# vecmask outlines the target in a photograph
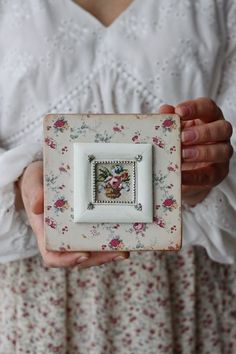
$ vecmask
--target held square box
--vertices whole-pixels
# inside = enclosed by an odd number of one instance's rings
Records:
[[[173,114],[164,115],[156,114],[48,114],[44,120],[44,226],[45,246],[48,250],[63,251],[162,250],[179,250],[181,246],[181,157],[180,118]]]

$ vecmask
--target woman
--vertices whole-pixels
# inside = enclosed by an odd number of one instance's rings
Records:
[[[1,176],[2,211],[0,285],[2,290],[0,294],[0,353],[22,352],[73,353],[178,353],[230,351],[235,344],[233,324],[235,309],[233,301],[235,267],[217,263],[233,263],[236,258],[234,229],[235,189],[232,173],[227,177],[232,148],[230,142],[235,112],[234,103],[235,50],[236,46],[234,36],[236,12],[234,1],[220,2],[200,0],[196,2],[175,1],[103,1],[95,2],[61,0],[45,2],[26,0],[12,3],[2,2],[0,10],[3,56],[1,66],[2,97],[1,120],[1,168],[9,172]],[[184,238],[185,248],[177,255],[156,252],[122,253],[97,253],[79,252],[74,254],[45,252],[42,245],[43,199],[41,150],[41,118],[48,112],[156,112],[161,105],[160,113],[179,113],[183,120],[182,148],[183,166]],[[130,258],[123,262],[109,262],[116,257]],[[222,111],[232,123],[225,121]]]

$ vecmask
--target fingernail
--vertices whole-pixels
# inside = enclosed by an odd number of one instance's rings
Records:
[[[184,105],[176,107],[175,112],[182,117],[186,117],[186,116],[190,115],[191,111],[191,110],[187,105]]]
[[[83,262],[84,262],[89,259],[89,257],[83,256],[79,257],[76,261],[77,264],[79,264]]]
[[[127,259],[124,257],[119,255],[119,256],[114,257],[113,260],[114,261],[121,261]]]
[[[190,129],[188,130],[184,130],[181,135],[181,138],[182,142],[193,142],[196,138],[197,137],[195,131]]]
[[[185,159],[189,159],[196,158],[198,150],[197,152],[197,149],[192,149],[192,148],[190,149],[183,149],[182,152],[182,157]]]

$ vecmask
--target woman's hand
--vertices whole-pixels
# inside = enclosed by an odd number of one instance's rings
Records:
[[[38,246],[44,262],[44,265],[48,267],[70,267],[80,264],[79,268],[86,268],[91,266],[100,265],[112,261],[117,257],[129,258],[129,252],[61,252],[47,251],[44,246],[44,233],[43,229],[44,221],[44,216],[43,177],[43,161],[37,161],[32,163],[27,167],[19,180],[16,184],[20,191],[23,203],[18,201],[18,207],[24,205],[31,226],[37,238]],[[119,258],[116,260],[123,259]]]
[[[183,201],[191,206],[193,206],[202,201],[213,187],[220,183],[227,175],[229,170],[229,162],[233,153],[233,149],[230,143],[230,138],[232,134],[232,127],[230,123],[225,120],[222,112],[215,102],[208,98],[202,97],[197,99],[186,101],[177,105],[176,107],[168,105],[164,105],[160,107],[160,113],[176,113],[181,117],[182,121],[182,191]]]

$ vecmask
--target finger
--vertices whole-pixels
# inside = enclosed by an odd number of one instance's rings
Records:
[[[130,255],[129,252],[117,252],[111,251],[113,252],[93,252],[91,253],[91,257],[85,262],[79,265],[79,268],[86,268],[88,267],[101,265],[112,261],[122,261],[128,259]]]
[[[82,269],[94,266],[99,266],[108,263],[112,261],[119,261],[124,260],[129,258],[129,254],[122,252],[117,253],[115,252],[94,252],[89,255],[89,253],[83,252],[77,253],[79,252],[49,252],[46,256],[47,262],[46,260],[46,265],[50,267],[66,267],[77,266]],[[72,254],[75,253],[75,255]]]
[[[181,188],[182,196],[183,198],[190,197],[194,196],[208,189],[206,186],[202,186],[190,185],[192,186],[186,185],[182,185]]]
[[[201,125],[205,124],[207,123],[205,123],[199,119],[196,119],[192,120],[187,120],[185,121],[181,120],[181,125],[182,129],[186,127],[186,128],[189,127]]]
[[[220,144],[204,145],[200,145],[192,146],[182,149],[182,157],[184,161],[206,162],[210,162],[219,163],[228,161],[231,157],[233,153],[233,149],[231,145],[227,144],[219,143]]]
[[[211,164],[205,167],[199,168],[200,169],[182,171],[182,184],[185,185],[206,186],[211,187],[215,186],[221,182],[227,175],[229,170],[229,163],[227,162],[228,163]]]
[[[185,121],[181,120],[181,130],[183,131],[185,129],[190,128],[195,126],[194,121],[195,120]]]
[[[186,204],[190,206],[194,206],[204,200],[209,193],[211,191],[212,187],[191,186],[182,186],[182,199]]]
[[[38,244],[45,266],[53,268],[70,267],[81,265],[81,268],[86,268],[92,266],[97,266],[114,260],[117,256],[122,257],[125,259],[129,257],[129,253],[127,252],[72,252],[50,251],[45,248],[43,232],[43,215],[36,215],[31,212],[30,219],[31,225],[33,225],[33,229],[37,237]]]
[[[213,142],[219,142],[228,141],[230,138],[232,134],[232,126],[228,121],[222,120],[218,121],[200,125],[192,126],[194,127],[184,129],[182,132],[181,137],[182,143],[187,144],[197,144]]]
[[[224,119],[222,112],[215,102],[209,98],[204,97],[200,97],[200,98],[194,100],[190,100],[183,102],[179,104],[175,107],[175,113],[177,114],[184,120],[200,119],[205,122],[210,122],[221,119]]]
[[[38,215],[33,214],[35,213],[29,212],[28,215],[30,223],[35,234],[37,238],[38,246],[43,259],[44,265],[48,267],[70,267],[75,265],[86,260],[90,257],[90,252],[65,252],[49,251],[45,248],[44,231],[44,214]]]
[[[108,263],[112,261],[119,261],[124,260],[129,258],[129,254],[122,252],[117,253],[115,252],[94,252],[90,254],[87,252],[52,252],[48,251],[44,258],[45,259],[44,264],[49,267],[70,267],[77,266],[80,268],[86,268],[94,266],[99,266]]]
[[[175,113],[175,109],[174,106],[168,105],[169,104],[165,104],[161,106],[160,105],[159,112],[161,114],[171,114]]]
[[[91,256],[86,252],[52,252],[46,251],[48,252],[44,255],[42,254],[43,259],[43,263],[45,267],[56,268],[64,268],[73,267],[79,264],[82,264],[87,261],[87,259]]]
[[[43,162],[41,161],[37,161],[28,166],[28,167],[25,172],[23,177],[22,192],[22,197],[24,201],[25,207],[27,203],[27,208],[31,210],[33,212],[37,214],[41,214],[43,211]]]

